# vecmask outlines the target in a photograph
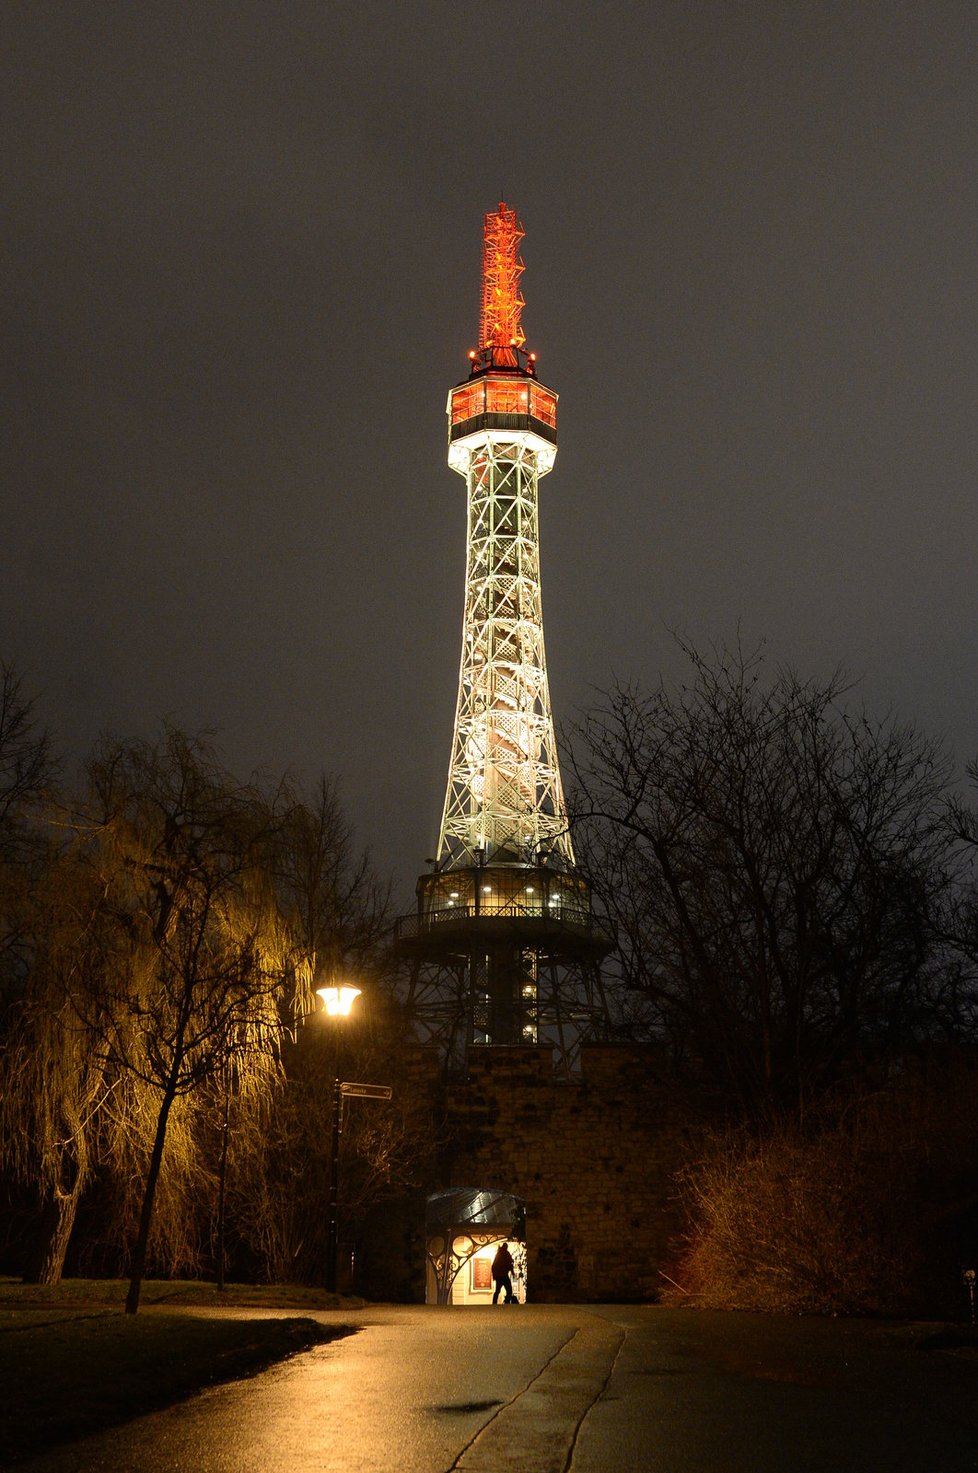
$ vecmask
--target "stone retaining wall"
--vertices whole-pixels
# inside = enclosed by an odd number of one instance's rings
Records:
[[[652,1054],[638,1046],[588,1045],[583,1048],[581,1074],[570,1079],[555,1077],[549,1048],[496,1046],[470,1050],[468,1080],[447,1085],[446,1110],[448,1154],[445,1185],[498,1187],[526,1199],[529,1289],[532,1300],[654,1299],[662,1285],[659,1268],[681,1223],[671,1178],[688,1144],[691,1123],[671,1091],[656,1082]]]

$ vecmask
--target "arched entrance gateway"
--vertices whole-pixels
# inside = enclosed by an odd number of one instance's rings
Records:
[[[521,1304],[526,1302],[525,1206],[520,1198],[492,1188],[453,1188],[428,1196],[426,1215],[426,1303],[462,1305],[491,1304],[494,1287],[491,1274],[491,1262],[500,1243],[507,1242],[515,1265],[512,1279],[514,1298]]]

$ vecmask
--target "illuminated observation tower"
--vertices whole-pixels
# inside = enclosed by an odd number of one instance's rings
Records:
[[[556,394],[536,378],[535,354],[527,352],[521,324],[522,226],[515,210],[503,203],[485,216],[479,346],[469,354],[470,374],[448,397],[448,463],[467,483],[467,558],[459,686],[446,796],[432,871],[419,878],[417,912],[398,921],[397,946],[414,961],[411,1000],[416,1017],[457,1065],[472,1046],[551,1043],[563,1067],[571,1069],[580,1040],[601,1034],[605,1015],[598,965],[615,940],[607,923],[593,914],[589,884],[576,870],[558,764],[544,649],[539,552],[538,486],[556,460]]]

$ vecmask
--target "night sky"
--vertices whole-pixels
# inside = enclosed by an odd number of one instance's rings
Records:
[[[405,901],[437,838],[454,709],[464,572],[465,484],[446,467],[446,390],[465,375],[478,324],[482,214],[504,198],[523,215],[527,344],[560,400],[558,464],[540,491],[545,620],[554,711],[565,721],[615,676],[651,681],[678,668],[672,629],[699,643],[766,640],[766,658],[820,676],[845,663],[874,712],[891,708],[951,742],[961,765],[978,753],[977,401],[978,397],[978,9],[973,1],[891,0],[524,4],[74,3],[10,0],[0,20],[4,421],[0,537],[0,656],[20,669],[70,761],[83,757],[100,730],[150,736],[164,715],[192,729],[214,726],[232,767],[336,774],[358,834]]]

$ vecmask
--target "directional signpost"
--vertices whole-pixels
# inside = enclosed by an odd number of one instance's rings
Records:
[[[390,1100],[392,1096],[392,1088],[388,1086],[353,1082],[340,1082],[339,1087],[341,1096]]]

